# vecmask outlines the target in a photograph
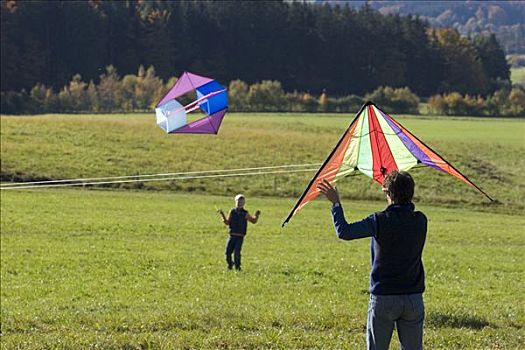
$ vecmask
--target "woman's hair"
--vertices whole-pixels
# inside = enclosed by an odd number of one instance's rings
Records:
[[[383,187],[393,203],[398,204],[405,204],[411,202],[414,194],[414,190],[415,184],[413,179],[409,173],[402,171],[394,170],[387,175],[383,183]]]
[[[245,198],[243,194],[237,194],[235,197],[235,201],[237,201],[242,198],[242,199],[246,199]]]

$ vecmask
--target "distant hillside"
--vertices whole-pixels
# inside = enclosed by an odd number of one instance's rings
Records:
[[[525,54],[525,2],[521,1],[350,1],[346,2],[340,1],[321,1],[319,3],[329,3],[333,5],[348,5],[355,8],[360,7],[366,4],[384,14],[416,15],[426,20],[432,25],[438,27],[454,27],[463,35],[483,33],[494,33],[507,54]]]

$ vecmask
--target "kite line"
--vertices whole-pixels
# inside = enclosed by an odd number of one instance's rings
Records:
[[[206,178],[216,178],[246,176],[307,172],[317,170],[317,168],[309,168],[307,167],[319,166],[320,162],[312,164],[301,164],[245,168],[182,172],[118,176],[109,177],[81,178],[54,180],[27,182],[22,182],[2,184],[0,190],[19,189],[42,188],[55,187],[78,186],[89,186],[105,184],[129,183],[134,182],[144,182],[178,180],[184,180]]]

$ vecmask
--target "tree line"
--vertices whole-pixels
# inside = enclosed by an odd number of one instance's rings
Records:
[[[354,114],[365,101],[371,100],[390,113],[420,114],[421,113],[445,115],[508,116],[525,116],[525,90],[521,87],[503,88],[488,96],[461,95],[457,92],[434,95],[427,99],[427,111],[420,111],[420,98],[407,87],[397,88],[382,86],[363,96],[354,95],[336,96],[323,91],[319,94],[312,94],[307,91],[298,91],[286,92],[278,80],[265,80],[250,84],[236,78],[228,84],[229,110],[236,112],[329,112]],[[157,76],[153,65],[146,69],[141,65],[136,74],[127,74],[121,77],[113,66],[108,66],[96,83],[92,80],[85,82],[79,74],[74,75],[71,81],[56,92],[49,86],[38,83],[28,92],[0,91],[1,111],[6,114],[77,113],[99,113],[151,111],[175,83],[178,78],[172,77],[166,82]],[[196,100],[195,92],[191,92],[177,99],[184,105]]]
[[[357,9],[346,6],[333,6],[293,1],[143,1],[137,0],[115,1],[29,1],[1,0],[1,90],[20,92],[23,88],[27,92],[37,84],[43,84],[56,92],[68,84],[72,76],[79,74],[86,81],[100,85],[100,77],[106,74],[106,66],[111,65],[123,75],[134,74],[139,66],[155,66],[157,76],[165,82],[186,70],[214,78],[226,84],[239,79],[251,85],[264,80],[279,81],[284,92],[303,91],[318,96],[324,91],[331,96],[363,95],[382,86],[397,88],[407,87],[416,94],[424,97],[451,92],[486,96],[510,85],[510,72],[502,49],[494,35],[469,37],[461,36],[455,29],[435,29],[417,17],[381,14],[367,6]]]

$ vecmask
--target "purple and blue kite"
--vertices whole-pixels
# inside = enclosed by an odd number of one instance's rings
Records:
[[[167,94],[160,101],[156,107],[156,115],[157,125],[169,134],[178,133],[203,134],[217,134],[221,123],[228,109],[228,98],[226,88],[218,83],[213,79],[201,76],[188,72],[184,72]],[[175,99],[190,92],[196,91],[196,100],[184,106]],[[200,109],[206,116],[197,120],[188,123],[187,114]]]

